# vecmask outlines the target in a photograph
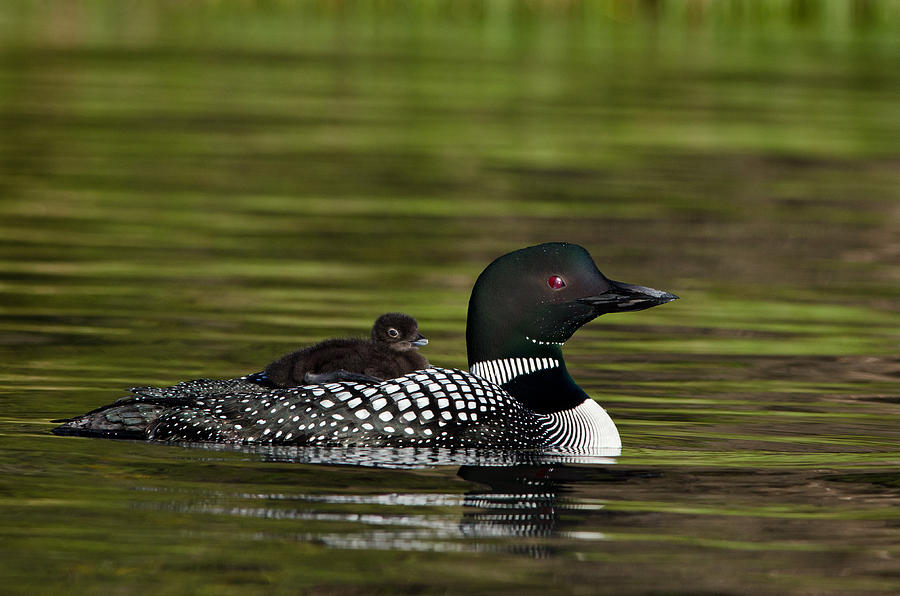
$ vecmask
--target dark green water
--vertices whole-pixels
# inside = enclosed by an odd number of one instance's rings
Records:
[[[0,6],[0,570],[0,592],[12,594],[263,594],[476,593],[891,594],[900,591],[900,14],[895,2],[328,3],[152,2],[8,2]],[[551,239],[581,243],[610,277],[673,291],[683,299],[650,311],[602,317],[567,343],[569,370],[615,419],[625,443],[621,457],[577,463],[489,465],[475,459],[398,467],[405,453],[251,452],[55,437],[49,422],[117,399],[124,387],[251,373],[288,349],[332,335],[364,334],[379,313],[398,309],[414,314],[431,343],[423,352],[436,365],[465,368],[465,308],[472,282],[486,263],[504,252]]]

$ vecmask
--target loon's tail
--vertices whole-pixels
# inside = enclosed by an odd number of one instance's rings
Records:
[[[166,407],[159,404],[139,402],[114,403],[73,418],[56,420],[51,422],[64,423],[52,430],[53,434],[65,436],[81,436],[126,439],[147,439],[147,428],[153,424]]]
[[[222,394],[266,392],[265,376],[258,373],[240,378],[219,380],[203,379],[185,381],[169,387],[137,387],[130,389],[131,394],[113,403],[96,409],[76,417],[51,421],[62,425],[51,430],[55,435],[147,440],[151,438],[160,419],[183,412],[188,412],[205,398]]]

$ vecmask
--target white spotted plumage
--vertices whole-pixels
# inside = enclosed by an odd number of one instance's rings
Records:
[[[576,408],[546,415],[532,412],[494,382],[460,370],[431,368],[374,385],[350,382],[282,389],[267,389],[246,379],[220,382],[201,380],[163,389],[137,388],[131,403],[154,402],[162,406],[202,391],[202,395],[185,408],[164,407],[147,431],[150,439],[170,441],[371,446],[534,449],[558,447],[585,449],[620,446],[619,437],[611,420],[601,407],[589,399]],[[542,359],[523,359],[522,363],[507,363],[503,370],[534,371]],[[553,359],[543,359],[546,364],[554,364]],[[503,364],[493,363],[494,370]]]
[[[500,388],[463,371],[446,369],[428,369],[375,385],[344,383],[283,389],[267,389],[248,383],[244,385],[225,384],[225,391],[216,391],[215,382],[203,381],[203,397],[195,400],[190,407],[165,409],[147,431],[150,439],[170,441],[361,445],[359,446],[537,447],[545,443],[546,432],[540,419]],[[139,389],[132,401],[166,400],[159,390],[149,390],[145,396]],[[178,385],[179,391],[161,392],[170,397],[195,393],[189,383]],[[491,403],[477,397],[473,389],[496,396]],[[246,404],[255,400],[259,407],[248,412]],[[287,415],[301,408],[305,416]],[[432,390],[423,394],[422,386]]]
[[[556,447],[588,448],[618,446],[618,433],[604,410],[590,399],[576,408],[553,414],[538,414],[528,409],[494,382],[460,370],[431,368],[374,385],[347,382],[285,389],[267,389],[246,378],[226,381],[191,381],[167,388],[137,388],[128,405],[159,406],[158,418],[147,428],[148,438],[165,441],[326,445],[451,447],[456,448],[479,447],[525,449]],[[166,407],[190,396],[199,395],[186,407]],[[527,371],[534,364],[523,361],[524,368],[506,368]]]

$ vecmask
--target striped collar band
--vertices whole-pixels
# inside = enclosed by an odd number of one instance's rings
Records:
[[[543,416],[553,446],[581,451],[596,449],[621,449],[621,439],[614,423],[604,409],[589,397],[577,407]]]
[[[516,357],[478,362],[473,364],[470,368],[471,373],[498,385],[504,384],[521,375],[528,374],[541,370],[556,368],[561,364],[558,359],[543,357]]]

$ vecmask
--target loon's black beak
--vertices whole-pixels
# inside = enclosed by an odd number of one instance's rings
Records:
[[[610,290],[597,295],[578,299],[575,301],[593,306],[600,314],[614,312],[639,311],[676,300],[678,296],[667,292],[647,287],[609,280],[612,286]]]
[[[420,334],[419,333],[415,341],[409,342],[414,346],[419,347],[427,345],[429,342],[427,338]]]

